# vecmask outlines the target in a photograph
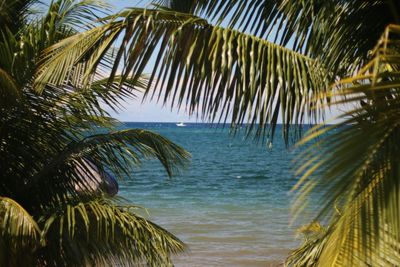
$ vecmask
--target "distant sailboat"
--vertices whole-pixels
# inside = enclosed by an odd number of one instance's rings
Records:
[[[176,126],[180,127],[184,127],[187,125],[182,122],[179,123],[177,123]]]

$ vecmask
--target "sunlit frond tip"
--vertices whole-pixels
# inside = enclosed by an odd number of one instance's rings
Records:
[[[33,246],[40,238],[40,230],[36,222],[26,210],[14,200],[10,198],[4,197],[0,197],[0,233],[3,241],[7,240],[10,242],[9,245],[17,247],[24,247],[28,245]]]

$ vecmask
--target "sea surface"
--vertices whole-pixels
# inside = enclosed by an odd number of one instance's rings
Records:
[[[203,266],[281,266],[291,249],[299,245],[300,241],[295,235],[295,227],[290,225],[291,218],[290,207],[293,196],[289,192],[295,182],[291,162],[296,152],[286,147],[278,130],[272,147],[268,147],[265,143],[246,138],[240,133],[235,136],[229,134],[229,129],[205,124],[189,124],[185,127],[178,127],[173,123],[125,123],[125,128],[142,128],[151,130],[161,134],[182,146],[192,154],[192,160],[189,167],[170,179],[160,164],[154,160],[147,161],[133,173],[133,177],[120,182],[120,194],[133,203],[146,208],[149,214],[148,218],[175,234],[189,246],[189,250],[186,254],[176,257],[174,263],[180,267]]]

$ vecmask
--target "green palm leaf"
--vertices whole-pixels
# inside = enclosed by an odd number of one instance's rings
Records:
[[[40,262],[56,266],[76,266],[93,265],[107,266],[116,264],[120,266],[131,266],[135,263],[151,266],[167,266],[172,265],[170,255],[183,251],[185,247],[181,241],[155,224],[133,213],[134,207],[125,206],[105,199],[84,201],[74,201],[70,200],[60,209],[51,208],[45,212],[49,214],[39,220],[43,228],[42,238],[49,244],[38,251]],[[88,246],[88,240],[94,243]]]
[[[389,26],[374,51],[373,58],[358,74],[340,82],[348,86],[331,95],[338,99],[332,103],[362,103],[342,116],[343,122],[335,126],[325,128],[317,127],[314,132],[304,139],[303,143],[314,142],[301,156],[302,167],[298,170],[302,176],[299,183],[300,187],[298,202],[294,209],[298,208],[311,193],[320,190],[324,191],[321,201],[321,212],[319,218],[330,223],[331,230],[324,238],[324,244],[316,263],[317,267],[323,264],[347,266],[354,265],[384,266],[400,264],[400,258],[397,252],[400,245],[400,236],[399,225],[400,217],[398,200],[400,195],[399,172],[399,149],[397,142],[400,133],[399,108],[399,94],[400,84],[398,72],[400,66],[398,44],[399,26]],[[322,140],[316,141],[316,138],[322,136]],[[340,212],[334,212],[333,206]]]
[[[38,2],[37,0],[0,0],[0,31],[3,31],[7,28],[13,31],[17,30],[21,28],[25,25],[25,21],[24,21],[31,12],[30,7],[34,4]]]
[[[324,70],[318,63],[302,55],[258,38],[232,30],[210,25],[205,20],[185,14],[164,10],[149,10],[134,9],[124,11],[104,25],[71,37],[50,48],[45,53],[41,69],[36,80],[38,91],[42,90],[41,84],[49,83],[59,85],[74,70],[75,65],[85,65],[85,78],[83,85],[87,85],[91,76],[96,70],[99,60],[109,49],[118,36],[123,35],[123,42],[113,62],[109,66],[112,70],[110,77],[110,82],[120,70],[123,81],[129,78],[136,79],[153,54],[158,61],[162,60],[163,64],[155,66],[152,72],[147,93],[165,101],[172,98],[172,105],[180,106],[187,103],[189,114],[201,113],[204,119],[224,121],[231,115],[234,126],[246,122],[252,125],[258,124],[258,134],[264,132],[270,123],[269,133],[272,137],[279,115],[285,127],[284,134],[286,138],[290,123],[301,124],[304,120],[304,114],[308,114],[311,119],[318,120],[322,115],[313,108],[324,101],[315,102],[316,97],[327,88]],[[158,79],[151,94],[150,90],[154,79]],[[122,64],[122,71],[118,68]]]
[[[368,56],[366,52],[374,47],[380,35],[388,24],[400,22],[399,10],[400,6],[397,1],[389,0],[367,1],[362,0],[348,1],[333,0],[299,1],[289,0],[283,1],[279,0],[255,0],[250,2],[245,0],[203,0],[201,1],[189,1],[194,14],[207,17],[220,23],[228,18],[229,22],[229,27],[236,28],[243,32],[247,32],[263,38],[272,40],[282,45],[292,47],[296,51],[302,52],[313,58],[318,58],[330,70],[342,77],[351,73],[360,66],[368,62]],[[154,2],[169,6],[178,5],[180,1],[168,1],[160,0]]]
[[[0,262],[2,266],[16,266],[19,264],[28,264],[33,259],[26,254],[26,258],[18,258],[19,253],[27,253],[39,247],[40,235],[40,230],[36,222],[32,217],[22,206],[12,199],[5,197],[0,197],[0,236],[1,234],[0,243]]]
[[[131,167],[140,165],[143,159],[156,158],[161,162],[170,176],[179,169],[187,165],[190,154],[182,148],[163,137],[152,132],[140,129],[131,129],[89,136],[78,142],[73,142],[67,145],[63,151],[57,155],[53,156],[52,161],[48,162],[41,171],[31,179],[33,185],[38,186],[51,183],[48,187],[48,193],[53,194],[56,192],[51,192],[53,187],[62,192],[69,188],[72,190],[79,184],[83,186],[88,182],[85,177],[81,177],[80,172],[73,174],[70,169],[78,167],[84,171],[87,169],[85,159],[89,159],[98,167],[102,170],[106,167],[111,169],[116,174],[122,177],[131,173]],[[56,177],[59,175],[71,175],[74,179],[67,180],[66,184],[60,179]],[[65,169],[69,164],[70,168]],[[61,185],[57,184],[61,181]]]

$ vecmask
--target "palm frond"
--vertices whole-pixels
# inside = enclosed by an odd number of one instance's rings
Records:
[[[136,165],[140,164],[142,158],[156,158],[162,163],[169,175],[172,175],[175,170],[180,167],[185,166],[190,155],[187,151],[158,134],[142,129],[130,129],[89,136],[78,142],[74,142],[68,145],[60,155],[47,165],[43,172],[52,171],[59,164],[69,160],[85,157],[89,157],[93,160],[97,160],[98,156],[102,153],[102,158],[107,165],[114,170],[126,170],[126,167],[121,169],[121,164],[115,169],[115,162],[121,162],[125,161],[126,166]],[[119,150],[118,154],[113,153],[113,150]]]
[[[34,75],[37,65],[37,61],[43,49],[50,46],[67,37],[77,33],[78,29],[75,29],[78,24],[87,29],[94,25],[89,24],[101,14],[107,14],[105,9],[103,13],[99,11],[107,6],[102,0],[87,0],[83,1],[67,0],[58,0],[51,4],[48,12],[41,17],[34,17],[29,23],[25,23],[24,27],[20,26],[18,34],[6,25],[1,29],[0,36],[0,53],[2,60],[0,63],[0,67],[7,72],[18,82],[19,86],[23,87],[30,83]],[[35,1],[26,1],[12,0],[15,2],[37,2]],[[8,10],[6,3],[4,7]]]
[[[38,240],[40,230],[36,222],[26,210],[16,202],[10,198],[4,197],[0,197],[1,228],[0,232],[3,238],[16,243],[19,242],[22,244],[27,245],[25,242],[29,243],[30,241],[34,242]],[[28,239],[25,237],[29,237]]]
[[[40,1],[36,0],[0,0],[0,32],[1,32],[7,29],[12,31],[14,33],[19,30],[25,25],[25,21],[30,13],[30,7],[34,4]]]
[[[72,142],[57,154],[52,155],[52,159],[44,164],[40,164],[41,167],[36,174],[29,178],[20,194],[25,194],[32,190],[38,190],[44,186],[48,189],[40,195],[30,197],[30,203],[43,203],[63,195],[68,194],[78,197],[82,195],[82,189],[86,189],[85,194],[97,194],[97,189],[101,187],[99,178],[103,180],[105,176],[97,175],[109,170],[120,178],[131,175],[132,171],[132,167],[140,165],[143,159],[153,158],[158,159],[165,168],[168,174],[171,175],[187,164],[190,154],[182,148],[163,137],[149,131],[138,129],[130,129],[89,136],[77,142]],[[87,163],[88,159],[96,168],[96,173]]]
[[[40,230],[36,222],[32,217],[22,206],[12,199],[5,197],[0,197],[0,264],[3,266],[16,266],[25,264],[29,264],[32,259],[28,254],[25,259],[18,258],[19,253],[28,253],[36,249],[40,246]]]
[[[59,28],[68,26],[77,30],[87,30],[94,26],[94,23],[99,20],[101,16],[107,15],[111,10],[111,5],[103,0],[83,0],[79,1],[73,0],[56,0],[51,6],[48,16],[47,20],[55,15],[56,24]]]
[[[400,9],[399,2],[389,0],[367,1],[360,0],[352,1],[328,0],[307,1],[285,0],[257,0],[253,1],[239,0],[235,1],[225,0],[203,0],[201,1],[193,1],[194,14],[207,17],[220,23],[228,18],[230,27],[236,28],[243,32],[247,32],[263,38],[273,40],[281,45],[292,47],[296,51],[302,51],[308,56],[320,59],[326,66],[330,70],[341,76],[349,75],[361,65],[368,62],[367,51],[373,48],[381,33],[389,23],[399,23],[398,13]],[[156,1],[166,4],[173,1]]]
[[[400,135],[399,109],[400,105],[400,84],[398,72],[400,68],[399,51],[400,27],[392,24],[386,30],[373,53],[373,58],[357,75],[341,81],[340,85],[345,87],[330,95],[337,99],[332,103],[343,104],[355,104],[354,108],[342,116],[343,122],[336,126],[324,128],[318,127],[302,143],[311,142],[310,146],[300,157],[303,164],[297,173],[302,174],[299,182],[300,188],[298,192],[299,196],[295,209],[299,208],[307,197],[313,192],[322,190],[320,219],[331,224],[332,231],[326,237],[325,245],[318,260],[318,264],[341,265],[347,266],[352,265],[384,266],[400,264],[398,250],[400,246],[400,238],[399,225],[400,217],[398,200],[400,195],[399,156],[398,142]],[[339,210],[340,214],[335,213],[333,207]],[[321,140],[315,139],[322,136]]]
[[[172,266],[170,255],[184,251],[185,247],[181,241],[165,230],[153,223],[133,213],[134,207],[115,203],[105,199],[76,202],[78,201],[70,201],[63,207],[55,210],[51,208],[47,211],[48,215],[41,218],[40,223],[43,227],[42,237],[48,245],[38,251],[40,262],[53,266],[81,266],[86,265],[95,266],[108,266],[112,265],[127,266],[145,265],[150,266]],[[87,240],[91,240],[94,245],[88,245]]]
[[[305,113],[313,120],[318,120],[322,115],[316,107],[326,100],[313,101],[319,93],[326,90],[326,73],[321,65],[309,58],[261,39],[229,29],[212,26],[204,20],[185,14],[164,10],[153,10],[131,9],[123,12],[104,25],[71,37],[48,49],[44,57],[41,69],[36,80],[37,90],[42,91],[42,84],[50,83],[59,86],[74,70],[74,66],[79,65],[86,69],[83,85],[88,85],[91,75],[95,72],[100,59],[109,49],[118,36],[122,36],[124,40],[112,64],[107,64],[111,69],[110,82],[119,71],[124,80],[130,78],[134,81],[142,71],[152,55],[164,64],[156,64],[152,72],[147,93],[165,101],[172,99],[172,105],[186,105],[190,114],[202,114],[203,119],[223,121],[231,116],[233,126],[247,122],[251,124],[250,130],[258,123],[258,134],[265,133],[267,127],[272,137],[279,115],[284,125],[284,137],[288,138],[289,123],[302,124]],[[150,87],[157,78],[154,88]]]

